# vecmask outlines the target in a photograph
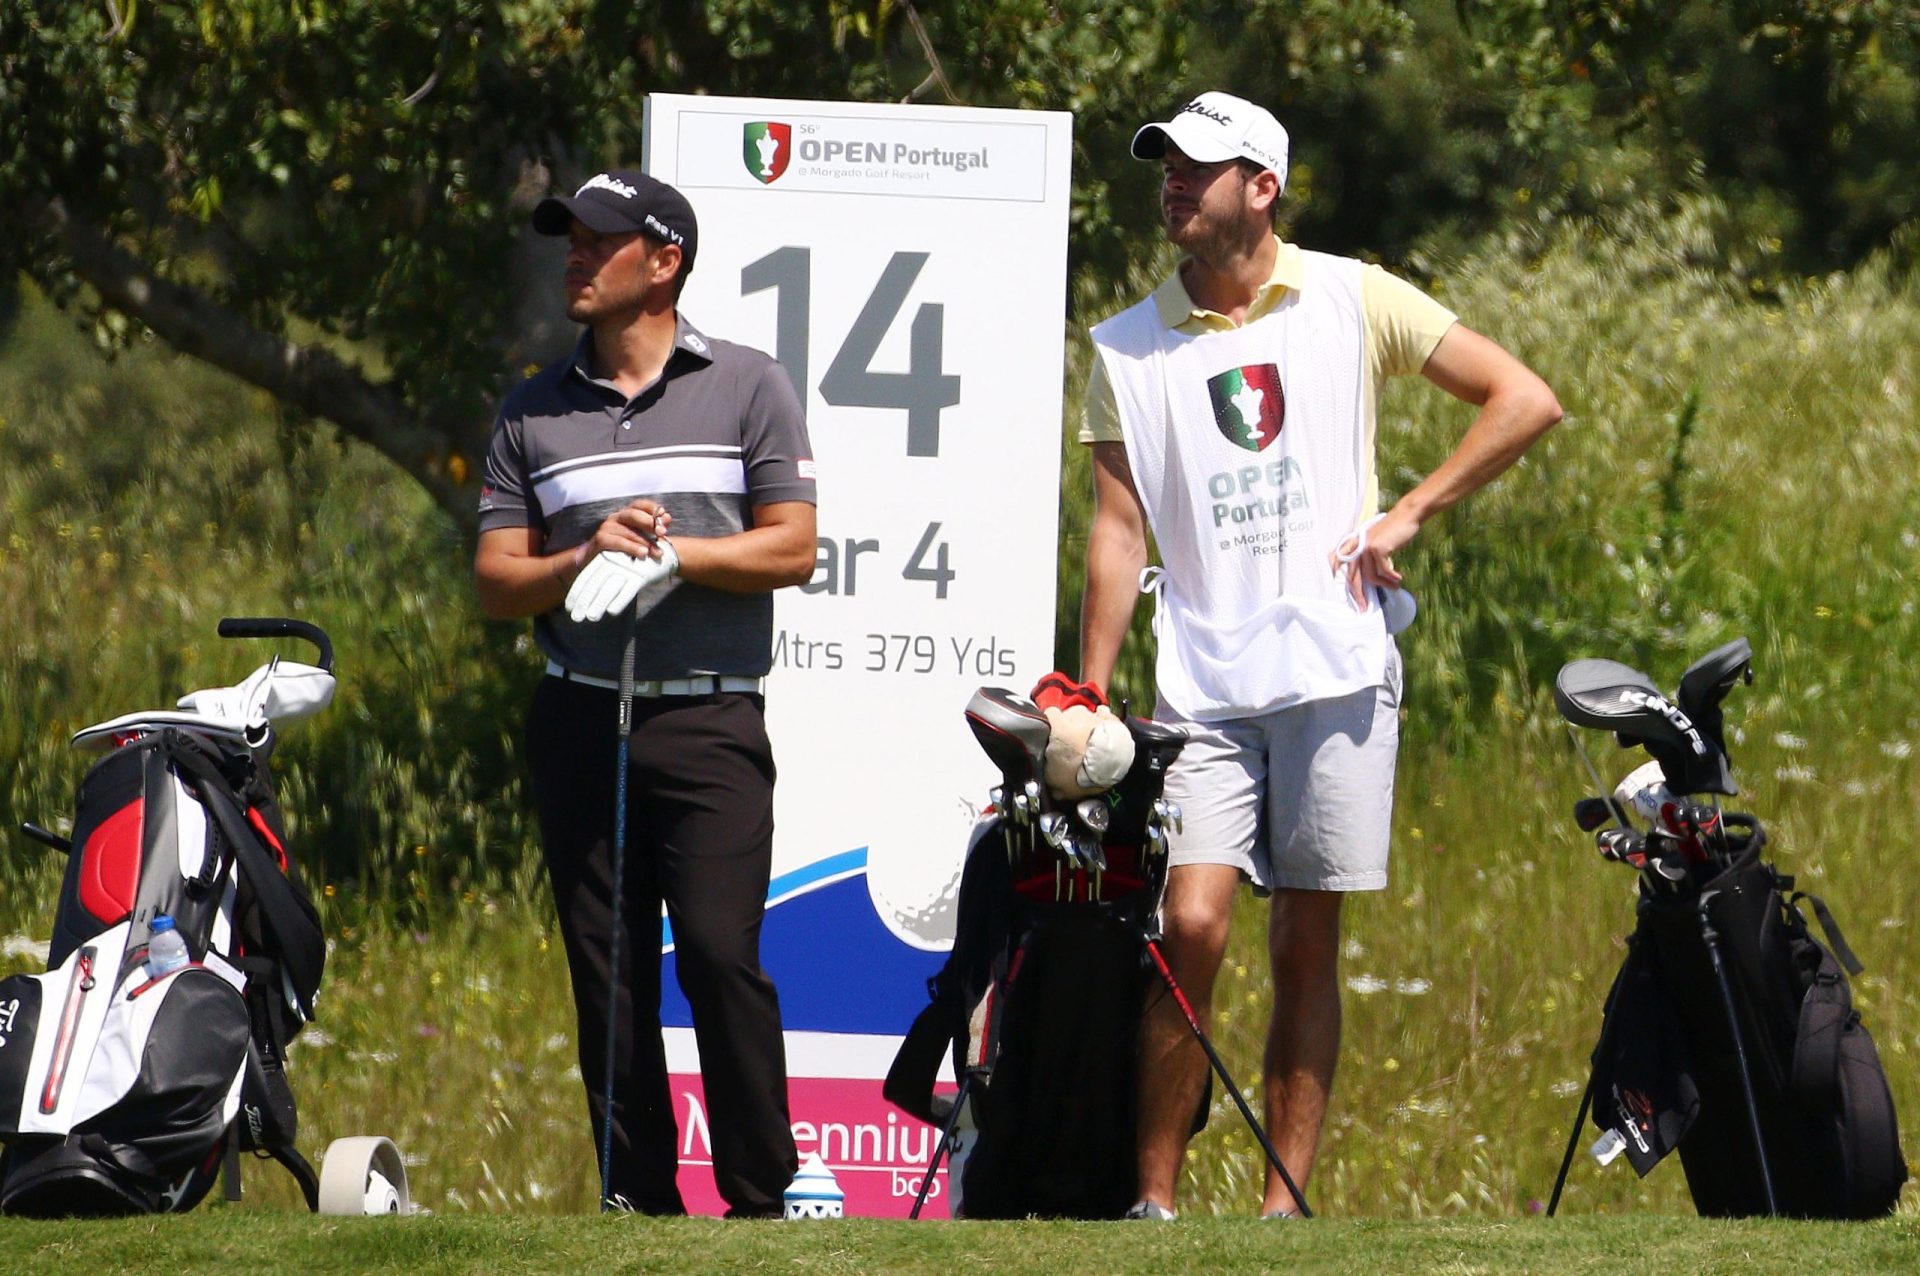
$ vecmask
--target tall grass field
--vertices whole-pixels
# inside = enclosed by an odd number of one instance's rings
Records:
[[[1693,657],[1740,634],[1753,642],[1755,681],[1726,705],[1741,808],[1767,821],[1776,862],[1829,904],[1867,968],[1853,988],[1907,1122],[1907,1159],[1920,1162],[1920,621],[1920,283],[1879,263],[1756,298],[1726,284],[1712,205],[1677,217],[1604,228],[1573,224],[1426,266],[1436,295],[1546,376],[1569,415],[1511,474],[1425,530],[1401,561],[1422,611],[1401,642],[1408,669],[1391,888],[1348,904],[1341,1071],[1310,1199],[1334,1220],[1477,1219],[1467,1232],[1329,1231],[1424,1265],[1591,1266],[1668,1223],[1578,1232],[1573,1251],[1501,1255],[1489,1226],[1539,1213],[1551,1186],[1635,904],[1632,875],[1598,858],[1569,815],[1589,789],[1547,692],[1561,662],[1586,655],[1624,660],[1670,688]],[[596,1184],[560,944],[540,875],[515,738],[538,662],[522,627],[484,624],[471,598],[467,549],[398,473],[326,429],[283,421],[263,396],[153,346],[105,359],[68,319],[28,294],[0,343],[0,820],[64,824],[84,762],[64,742],[80,725],[244,675],[258,654],[211,638],[221,615],[300,614],[331,632],[346,673],[331,711],[286,733],[279,762],[280,795],[325,916],[331,951],[320,1021],[294,1045],[292,1068],[309,1155],[340,1134],[387,1133],[408,1152],[417,1199],[438,1215],[575,1213],[593,1208]],[[1242,1086],[1256,1093],[1267,989],[1260,905],[1245,900],[1216,998],[1218,1042]],[[1870,1230],[1699,1231],[1676,1243],[1706,1271],[1799,1243],[1851,1245],[1859,1266],[1897,1266],[1915,1255],[1915,1188],[1894,1223]],[[1182,1204],[1187,1215],[1251,1215],[1262,1171],[1253,1139],[1223,1095],[1191,1153]],[[39,968],[58,882],[59,859],[10,834],[0,841],[0,973]],[[1421,382],[1393,385],[1381,411],[1382,485],[1403,491],[1446,454],[1468,411]],[[1646,1178],[1579,1158],[1561,1210],[1573,1216],[1691,1213],[1677,1162]],[[1088,501],[1082,450],[1070,443],[1062,503],[1060,661],[1071,670]],[[292,1181],[270,1165],[251,1173],[245,1210],[292,1210]],[[846,1261],[917,1267],[876,1230],[848,1230]],[[1150,645],[1141,624],[1116,691],[1151,704]],[[1585,743],[1608,785],[1641,760],[1592,733]],[[72,1231],[25,1230],[0,1253],[91,1243]],[[330,1222],[314,1261],[359,1252],[356,1226]],[[1206,1241],[1222,1267],[1261,1234],[1250,1224]],[[720,1266],[734,1241],[690,1223],[682,1236]],[[1065,1240],[1032,1265],[1064,1266],[1106,1242]],[[990,1229],[970,1233],[1006,1266],[1029,1266]],[[1170,1245],[1155,1238],[1111,1255],[1123,1269]],[[103,1234],[129,1242],[157,1234],[143,1223]],[[633,1238],[633,1264],[672,1262]],[[465,1237],[534,1237],[505,1225]],[[1294,1257],[1341,1266],[1310,1247]]]

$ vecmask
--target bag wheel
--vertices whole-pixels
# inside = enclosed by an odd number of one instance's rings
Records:
[[[404,1165],[399,1151],[392,1141],[382,1136],[354,1136],[334,1140],[326,1150],[319,1179],[318,1214],[342,1216],[408,1214],[413,1212]]]

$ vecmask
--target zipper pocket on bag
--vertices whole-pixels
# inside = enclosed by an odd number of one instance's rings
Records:
[[[136,999],[149,990],[166,981],[189,970],[205,968],[201,962],[190,962],[156,977],[150,978],[131,989],[127,994],[127,1001]]]
[[[62,1010],[55,1042],[39,1109],[42,1115],[50,1115],[57,1109],[74,1046],[85,997],[98,984],[93,974],[98,950],[91,946],[82,947],[77,957]]]

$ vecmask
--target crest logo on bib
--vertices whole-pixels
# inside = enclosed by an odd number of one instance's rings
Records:
[[[761,121],[748,123],[743,127],[742,158],[750,174],[763,184],[771,184],[787,170],[791,154],[791,125],[780,122]]]
[[[1265,363],[1232,369],[1210,378],[1208,387],[1217,426],[1224,437],[1240,447],[1257,452],[1263,450],[1279,437],[1284,423],[1285,407],[1284,395],[1276,365]]]

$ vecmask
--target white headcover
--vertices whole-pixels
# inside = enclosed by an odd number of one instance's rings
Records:
[[[179,711],[157,710],[135,712],[82,729],[71,739],[75,747],[108,747],[118,737],[166,726],[182,726],[229,736],[255,744],[264,742],[270,727],[312,716],[330,704],[336,684],[333,674],[317,667],[276,658],[233,686],[194,691],[178,699]]]
[[[241,722],[250,725],[261,722],[280,724],[310,717],[328,706],[334,693],[335,680],[331,672],[312,666],[276,658],[232,687],[198,690],[180,698],[177,707],[216,720]]]

